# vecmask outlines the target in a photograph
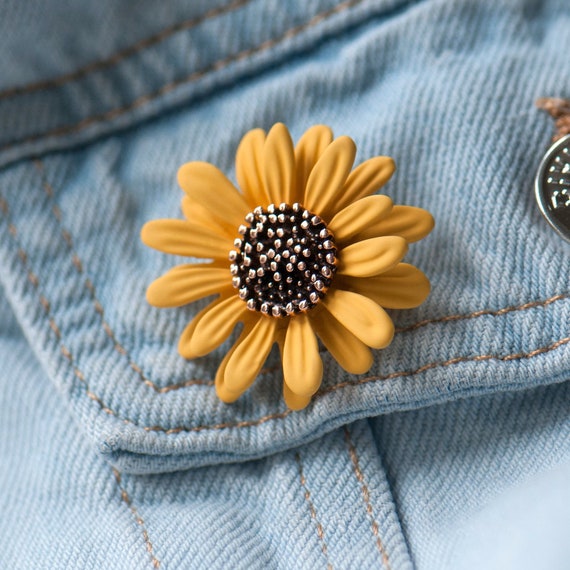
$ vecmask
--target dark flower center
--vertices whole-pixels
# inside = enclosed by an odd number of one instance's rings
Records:
[[[239,297],[245,301],[249,309],[277,317],[287,316],[306,311],[314,307],[325,294],[330,285],[336,269],[336,247],[332,236],[322,219],[297,203],[290,205],[282,203],[278,207],[272,204],[265,209],[258,207],[244,218],[248,225],[241,225],[238,230],[242,237],[235,240],[235,249],[230,252],[232,283],[238,290]]]

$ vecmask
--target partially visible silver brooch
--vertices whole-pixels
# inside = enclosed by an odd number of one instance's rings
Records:
[[[543,215],[555,231],[564,239],[570,242],[570,101],[562,99],[544,98],[537,101],[537,106],[547,111],[556,121],[556,133],[553,138],[554,144],[549,148],[541,162],[535,180],[535,193],[538,204]]]

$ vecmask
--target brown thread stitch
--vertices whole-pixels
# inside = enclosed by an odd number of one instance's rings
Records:
[[[156,431],[168,434],[172,434],[184,432],[198,432],[206,430],[216,430],[230,428],[252,427],[277,419],[283,419],[294,412],[289,409],[264,416],[255,420],[244,420],[237,422],[225,422],[217,424],[189,427],[165,428],[161,426],[141,426],[126,418],[122,418],[114,411],[106,406],[102,400],[95,394],[91,392],[84,374],[74,365],[72,353],[61,343],[61,334],[50,313],[46,312],[48,322],[61,344],[61,353],[70,363],[75,376],[84,384],[87,396],[98,404],[102,410],[127,424],[131,424],[148,431]],[[502,356],[489,354],[467,357],[457,357],[441,362],[434,362],[424,365],[413,371],[401,371],[382,376],[372,376],[336,384],[318,392],[314,398],[318,398],[349,386],[356,386],[372,382],[413,376],[431,369],[441,368],[461,363],[485,361],[489,360],[506,361],[532,358],[552,351],[562,346],[570,343],[570,335],[557,341],[550,345],[527,352],[520,352]],[[9,212],[7,203],[0,195],[0,210],[5,213],[9,227],[14,229],[16,235],[12,234],[19,251],[21,250],[16,239],[17,232],[15,227],[9,221]],[[23,261],[28,278],[37,290],[39,286],[37,278]],[[49,303],[46,299],[47,305],[43,309],[49,308]]]
[[[191,29],[211,19],[242,7],[253,0],[234,0],[228,4],[207,11],[203,15],[186,20],[168,27],[161,31],[117,52],[109,57],[86,65],[74,71],[52,79],[40,81],[20,87],[11,88],[0,92],[0,100],[10,98],[15,96],[58,87],[81,78],[89,74],[112,66],[126,59],[167,39],[172,35],[179,32]]]
[[[304,497],[308,505],[311,517],[315,523],[318,537],[321,545],[321,549],[324,556],[327,561],[327,570],[333,570],[333,567],[329,560],[327,547],[324,535],[324,531],[322,525],[317,517],[315,508],[311,498],[311,494],[307,487],[300,454],[297,452],[295,455],[295,459],[297,463],[298,467],[300,482],[302,488],[304,492]]]
[[[532,358],[552,351],[562,346],[570,343],[570,336],[568,336],[553,343],[553,344],[533,350],[529,352],[520,352],[502,356],[490,354],[480,355],[469,357],[456,357],[445,361],[428,363],[412,371],[401,371],[392,373],[385,375],[370,376],[354,381],[348,381],[337,384],[317,393],[317,396],[326,394],[345,387],[358,385],[373,382],[413,376],[432,369],[442,368],[462,363],[486,361],[494,360],[499,361],[507,361]]]
[[[347,444],[355,475],[361,487],[362,494],[366,508],[367,513],[371,521],[372,527],[372,531],[376,539],[376,546],[382,558],[383,563],[387,570],[391,570],[389,559],[384,545],[380,537],[378,524],[375,518],[370,500],[370,493],[359,464],[359,459],[348,428],[345,425],[344,429],[345,439]]]
[[[137,524],[141,529],[143,538],[146,546],[146,549],[150,556],[152,564],[154,568],[160,568],[161,563],[154,554],[152,542],[150,540],[144,521],[138,512],[127,492],[122,485],[121,476],[117,469],[113,468],[113,473],[121,495],[121,499],[128,507],[134,517]]]
[[[446,367],[461,363],[488,361],[494,360],[499,361],[506,361],[532,358],[552,351],[562,346],[570,343],[570,335],[549,345],[527,352],[516,353],[502,356],[489,354],[470,357],[456,357],[445,361],[429,363],[411,371],[401,371],[382,376],[371,376],[352,381],[348,381],[337,384],[317,392],[315,400],[327,394],[348,387],[362,385],[373,382],[414,376],[428,370]],[[218,424],[189,427],[182,427],[166,429],[160,426],[142,427],[147,431],[157,431],[166,433],[197,432],[213,429],[239,428],[256,426],[275,419],[282,419],[295,412],[289,409],[280,412],[269,414],[255,420],[246,420],[238,422],[226,422]]]
[[[110,120],[136,109],[170,92],[181,85],[187,84],[199,79],[211,72],[218,71],[232,64],[243,60],[274,47],[284,40],[290,39],[298,35],[334,15],[360,4],[366,0],[348,0],[315,16],[306,22],[290,29],[280,36],[264,42],[256,47],[248,48],[236,54],[231,55],[190,74],[186,77],[167,83],[155,92],[139,97],[127,105],[85,118],[74,125],[55,128],[46,132],[29,136],[19,140],[10,142],[0,147],[1,152],[17,145],[34,142],[43,138],[61,136],[80,131],[94,124]]]
[[[430,324],[445,322],[471,319],[483,316],[501,316],[513,312],[527,310],[532,308],[543,307],[547,306],[555,302],[569,298],[570,294],[565,293],[552,296],[545,300],[528,302],[518,306],[513,306],[507,307],[497,310],[481,310],[466,314],[459,314],[423,320],[409,326],[396,328],[395,332],[400,333],[409,332]]]
[[[18,255],[21,260],[23,263],[27,263],[27,257],[26,253],[21,250],[18,250]]]

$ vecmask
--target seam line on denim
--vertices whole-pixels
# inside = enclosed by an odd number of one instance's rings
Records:
[[[307,486],[301,458],[299,452],[295,452],[295,459],[297,463],[300,482],[301,487],[303,491],[304,497],[309,509],[310,515],[315,524],[318,537],[322,552],[327,562],[327,570],[333,570],[333,567],[329,560],[327,544],[326,544],[324,532],[322,525],[317,516],[315,508],[311,498],[311,494]]]
[[[268,50],[278,45],[285,40],[291,39],[335,15],[358,5],[368,0],[347,0],[314,16],[306,22],[291,28],[278,37],[264,41],[260,45],[245,49],[237,53],[218,60],[202,69],[193,72],[189,75],[166,84],[154,92],[137,98],[129,104],[83,119],[76,124],[55,128],[42,133],[27,136],[19,140],[12,141],[0,147],[0,153],[15,146],[34,142],[46,137],[57,137],[75,133],[95,124],[111,120],[126,113],[134,110],[172,91],[180,86],[197,80],[213,72],[219,71],[232,64]]]
[[[142,518],[133,503],[131,498],[122,484],[122,478],[121,474],[117,469],[113,468],[112,471],[120,491],[122,501],[127,505],[133,516],[137,524],[141,529],[146,549],[149,555],[154,568],[160,568],[161,563],[155,555],[153,545],[149,537],[144,520]]]
[[[75,364],[73,355],[63,343],[61,332],[51,315],[49,302],[39,290],[39,280],[29,267],[27,254],[19,245],[17,237],[17,230],[9,218],[9,211],[7,202],[0,195],[0,210],[4,215],[8,225],[8,230],[17,247],[17,254],[27,273],[27,277],[37,291],[40,304],[46,313],[49,325],[60,343],[60,350],[62,355],[71,366],[74,374],[84,385],[87,396],[98,404],[101,409],[107,414],[115,417],[128,425],[133,425],[147,431],[161,432],[168,435],[185,432],[198,432],[208,430],[214,430],[253,427],[274,420],[283,419],[292,414],[294,410],[289,409],[269,414],[253,420],[244,420],[237,422],[223,422],[218,424],[195,426],[182,426],[174,428],[165,428],[161,426],[142,426],[127,418],[124,418],[105,404],[95,393],[91,391],[85,375]],[[551,352],[562,346],[570,343],[570,335],[546,346],[535,349],[529,352],[523,352],[501,355],[488,354],[464,357],[457,357],[442,361],[429,363],[411,371],[401,371],[381,376],[371,376],[352,381],[343,382],[319,391],[315,395],[315,399],[344,388],[352,386],[357,386],[373,382],[415,376],[431,369],[436,369],[463,363],[495,360],[500,362],[522,359],[528,359]]]
[[[35,82],[19,87],[15,87],[0,91],[0,101],[6,99],[39,91],[47,90],[64,85],[82,78],[92,73],[114,66],[122,61],[164,41],[176,33],[189,30],[207,21],[247,5],[253,0],[234,0],[228,4],[211,9],[200,15],[172,25],[152,35],[116,52],[111,56],[92,62],[73,71],[54,78]]]
[[[532,301],[516,306],[511,306],[495,310],[488,309],[484,310],[479,310],[471,313],[451,315],[423,320],[406,327],[397,327],[395,330],[396,333],[403,333],[412,331],[430,324],[434,324],[453,321],[466,320],[486,316],[501,316],[513,312],[522,311],[534,308],[543,307],[547,306],[558,301],[566,299],[570,297],[570,293],[562,293],[550,297],[544,300]]]
[[[366,511],[372,526],[372,532],[375,538],[376,547],[381,556],[383,564],[387,570],[391,570],[390,561],[384,544],[380,536],[379,526],[375,518],[370,498],[370,493],[360,466],[358,455],[350,434],[348,427],[344,425],[344,431],[345,439],[356,478],[360,485],[362,495],[365,505]]]
[[[97,297],[95,288],[90,279],[86,277],[84,283],[90,294],[96,311],[100,317],[103,329],[112,342],[115,350],[128,359],[129,365],[139,376],[144,383],[158,393],[165,393],[195,385],[214,386],[214,380],[198,379],[192,379],[180,383],[163,386],[159,386],[146,376],[139,365],[134,361],[127,350],[118,340],[114,332],[106,320],[105,311]],[[546,306],[560,300],[570,297],[568,293],[555,295],[545,300],[528,302],[518,306],[511,306],[496,310],[481,310],[466,314],[451,315],[420,321],[407,327],[396,328],[394,332],[399,333],[409,332],[429,324],[470,319],[485,316],[499,316],[513,312]],[[34,165],[40,174],[44,190],[48,197],[53,203],[52,212],[60,227],[62,236],[72,255],[72,262],[79,274],[84,277],[84,266],[73,246],[73,240],[70,234],[63,226],[61,209],[55,202],[55,193],[47,178],[44,165],[42,160],[36,158]],[[260,374],[275,372],[280,366],[276,365],[262,368]]]

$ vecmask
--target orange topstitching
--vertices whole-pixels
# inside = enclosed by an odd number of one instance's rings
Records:
[[[131,512],[137,524],[142,531],[143,538],[146,548],[146,549],[150,556],[152,564],[154,568],[160,568],[161,563],[154,554],[153,544],[150,540],[144,521],[138,512],[132,501],[131,497],[129,496],[122,483],[121,473],[117,469],[113,468],[113,474],[120,491],[121,499],[127,506]]]
[[[28,266],[28,256],[18,243],[18,231],[10,220],[8,203],[0,196],[0,209],[7,221],[9,234],[17,246],[18,256],[26,271],[28,279],[38,292],[40,304],[44,310],[50,327],[58,339],[62,356],[68,361],[72,368],[74,374],[83,384],[88,397],[97,403],[104,412],[118,418],[126,424],[132,424],[145,430],[172,434],[184,432],[198,432],[206,430],[213,430],[250,427],[263,424],[271,420],[282,419],[294,412],[288,409],[266,415],[254,420],[244,420],[236,422],[224,422],[212,425],[206,425],[187,427],[165,428],[161,426],[142,426],[127,418],[123,418],[116,412],[107,406],[96,394],[91,391],[85,375],[75,364],[75,360],[71,352],[63,343],[61,331],[52,316],[49,302],[39,290],[40,283],[38,278]],[[428,363],[412,371],[400,371],[384,375],[371,376],[343,382],[320,390],[315,396],[316,399],[346,387],[362,385],[373,382],[414,376],[431,369],[443,368],[461,363],[488,361],[497,361],[502,362],[514,360],[529,359],[552,351],[562,346],[570,343],[570,335],[547,346],[541,347],[528,352],[513,353],[506,355],[486,354],[474,356],[456,357],[444,361]]]
[[[570,294],[564,293],[552,296],[544,300],[540,300],[529,302],[516,306],[510,306],[496,310],[481,310],[466,314],[458,314],[423,320],[411,325],[403,327],[399,327],[395,329],[397,333],[409,332],[425,326],[431,324],[477,318],[483,316],[499,316],[513,312],[526,310],[539,307],[544,307],[561,300],[568,298]]]
[[[333,570],[333,567],[329,560],[328,551],[325,539],[324,532],[321,522],[317,518],[316,510],[312,501],[310,492],[307,486],[301,459],[299,452],[295,452],[295,459],[297,463],[301,487],[304,493],[304,497],[308,505],[310,514],[316,526],[317,534],[321,547],[322,552],[327,562],[327,570]]]
[[[391,570],[391,567],[386,549],[381,539],[379,531],[379,527],[374,515],[371,502],[369,489],[366,483],[361,469],[359,460],[356,449],[352,440],[348,426],[344,426],[345,440],[347,444],[355,475],[361,487],[361,490],[367,513],[371,522],[373,534],[376,540],[376,546],[381,556],[383,564],[387,570]]]

